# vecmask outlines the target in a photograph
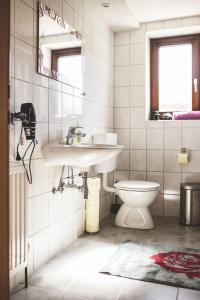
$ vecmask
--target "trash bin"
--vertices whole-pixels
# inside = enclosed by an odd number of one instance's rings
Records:
[[[200,225],[200,183],[182,183],[180,189],[180,222],[181,224],[192,225]]]

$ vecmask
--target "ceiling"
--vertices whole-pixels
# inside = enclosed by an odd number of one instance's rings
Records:
[[[138,20],[140,22],[154,21],[159,20],[170,19],[174,18],[191,16],[200,14],[200,0],[124,0],[124,1]]]
[[[131,10],[126,4],[124,0],[92,0],[95,11],[95,13],[99,15],[99,18],[105,17],[104,18],[113,30],[116,31],[126,30],[132,28],[138,27],[139,25],[138,21],[135,17]],[[107,8],[104,8],[101,3],[108,3],[111,5]]]
[[[108,22],[111,27],[114,31],[123,30],[138,27],[140,22],[145,22],[163,20],[184,17],[194,16],[200,14],[200,0],[92,0],[95,6],[95,8]],[[101,4],[106,2],[110,4],[109,8],[104,8]]]

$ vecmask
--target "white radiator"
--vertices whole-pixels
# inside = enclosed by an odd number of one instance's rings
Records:
[[[25,173],[23,167],[14,165],[10,167],[9,182],[9,199],[10,215],[9,219],[10,233],[10,240],[9,238],[10,246],[10,277],[12,277],[19,272],[23,270],[25,271],[25,285],[27,285],[27,251],[28,247],[27,240],[27,181]]]

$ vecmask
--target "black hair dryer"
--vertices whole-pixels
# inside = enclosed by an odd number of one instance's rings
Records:
[[[17,151],[16,158],[17,161],[22,161],[23,167],[24,167],[28,182],[32,185],[32,177],[31,164],[32,156],[34,152],[36,144],[37,144],[36,137],[36,115],[34,107],[32,103],[23,103],[21,106],[20,112],[10,113],[9,114],[10,123],[14,125],[15,121],[19,121],[19,119],[22,123],[20,135],[19,140],[16,151]],[[23,128],[25,134],[26,140],[29,140],[30,142],[25,151],[22,157],[21,156],[19,152],[19,147],[22,141],[23,142],[22,136]],[[28,166],[26,166],[25,161],[26,155],[31,146],[32,146],[31,154],[30,154]]]
[[[27,140],[35,140],[36,138],[36,115],[34,107],[32,103],[23,103],[21,106],[20,112],[16,113],[11,113],[10,116],[10,120],[12,124],[16,124],[15,123],[16,120],[21,120],[22,122],[22,126],[24,129],[25,135]]]
[[[23,103],[21,106],[21,113],[27,114],[26,115],[26,120],[22,121],[22,125],[24,129],[25,135],[27,140],[35,140],[36,136],[35,137],[36,129],[35,131],[36,121],[36,116],[34,107],[32,103]]]

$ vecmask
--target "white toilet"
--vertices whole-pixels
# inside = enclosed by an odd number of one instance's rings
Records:
[[[148,207],[152,204],[159,192],[160,185],[158,183],[145,181],[131,180],[121,181],[115,184],[114,187],[109,187],[107,183],[107,177],[108,173],[114,171],[117,166],[117,157],[114,157],[98,165],[94,166],[94,172],[103,174],[103,179],[102,186],[106,191],[116,193],[120,198],[123,202],[123,204],[117,213],[115,222],[116,226],[143,229],[150,229],[154,228],[154,224]],[[97,134],[93,136],[93,143],[98,144],[117,144],[117,135],[112,133],[105,134]]]
[[[135,228],[146,229],[150,229],[154,228],[153,221],[150,212],[148,208],[153,202],[158,194],[160,185],[158,183],[145,181],[133,181],[121,181],[115,184],[116,192],[124,203],[121,207],[117,214],[115,223],[117,226]]]

